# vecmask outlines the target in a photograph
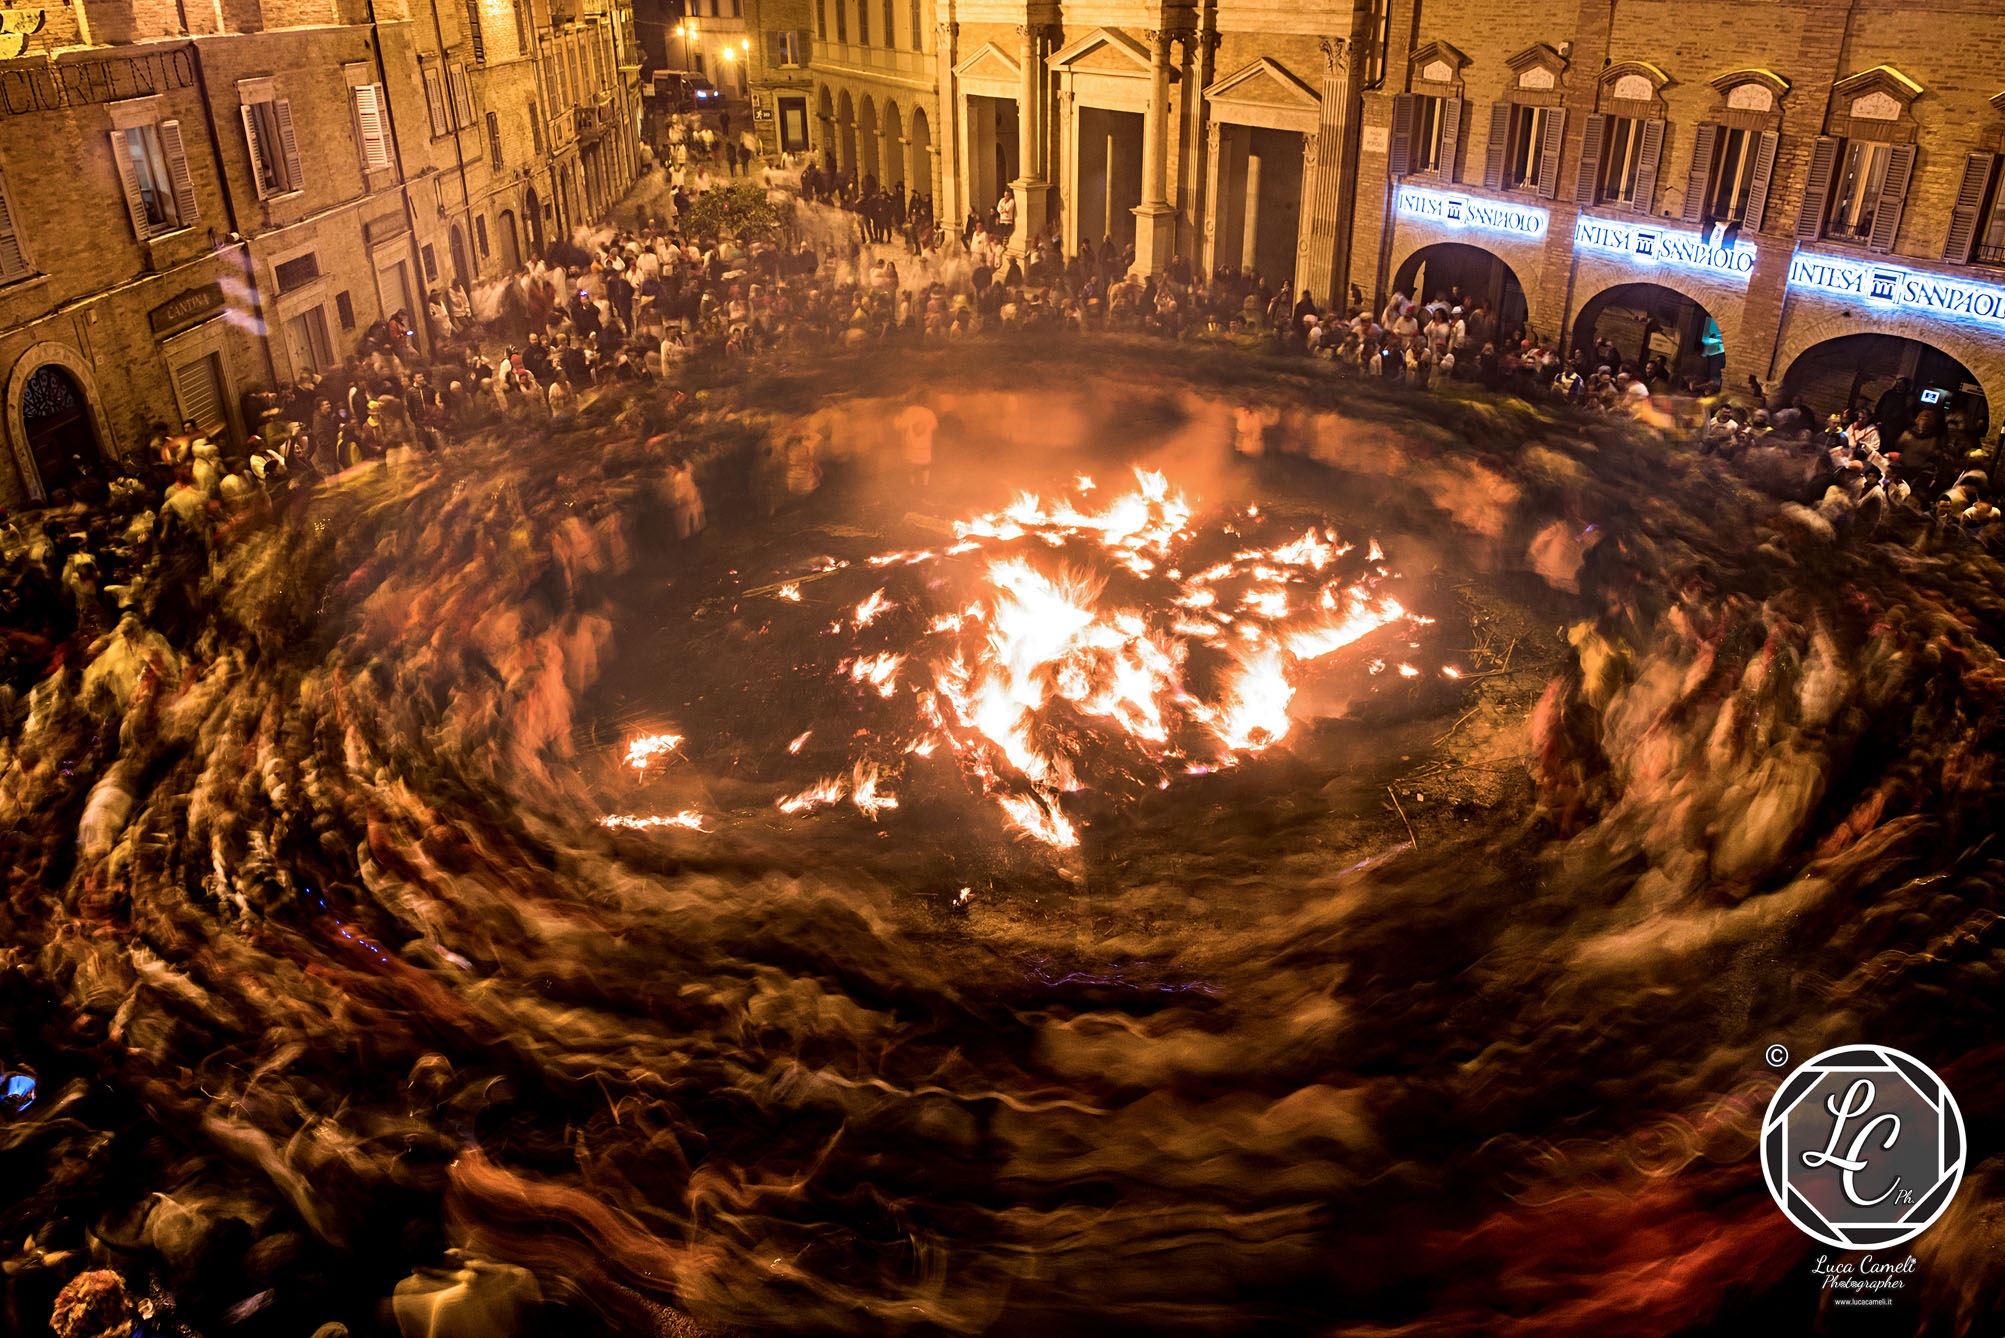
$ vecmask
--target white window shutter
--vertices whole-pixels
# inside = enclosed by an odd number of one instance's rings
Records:
[[[287,179],[285,185],[287,190],[297,190],[303,187],[304,181],[289,100],[277,99],[274,103],[274,113],[277,124],[283,161]]]
[[[4,179],[0,179],[0,281],[10,281],[24,277],[33,270],[21,231]]]
[[[158,135],[175,196],[179,227],[193,227],[199,220],[199,211],[178,121],[171,120],[158,123]]]
[[[463,67],[455,66],[448,72],[455,130],[464,129],[472,123],[472,110],[465,73]]]
[[[443,88],[443,80],[440,70],[435,67],[426,67],[423,77],[433,138],[443,137],[450,129]]]
[[[115,170],[121,182],[131,221],[137,237],[143,240],[150,235],[145,206],[136,172],[132,162],[127,132],[123,130],[114,130],[109,133]]]
[[[381,88],[377,85],[359,85],[351,89],[364,170],[368,172],[382,171],[390,165],[388,147],[381,102]]]
[[[254,107],[246,103],[240,109],[250,152],[250,160],[256,194],[261,201],[273,193],[273,186],[265,174],[263,164],[267,154],[261,147],[260,134]]]
[[[182,365],[174,370],[174,378],[178,401],[184,418],[193,421],[204,433],[220,431],[227,423],[214,370],[213,354]]]

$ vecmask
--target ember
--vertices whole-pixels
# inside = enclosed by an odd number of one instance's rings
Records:
[[[1259,548],[1244,541],[1262,522],[1250,507],[1229,529],[1199,526],[1191,503],[1159,473],[1138,470],[1136,489],[1091,506],[1080,495],[1047,502],[1031,495],[955,526],[960,542],[941,556],[896,554],[908,566],[976,552],[965,578],[975,587],[964,605],[926,614],[918,626],[883,616],[905,602],[877,589],[831,635],[901,637],[897,645],[857,646],[839,669],[858,688],[912,705],[906,724],[866,732],[851,773],[780,801],[783,812],[802,813],[848,798],[869,817],[895,805],[887,790],[905,756],[928,757],[944,742],[970,787],[991,798],[1010,829],[1057,849],[1077,845],[1078,829],[1062,810],[1063,797],[1094,785],[1093,760],[1119,752],[1124,770],[1161,789],[1172,774],[1205,774],[1258,754],[1288,736],[1298,671],[1392,623],[1423,623],[1383,589],[1390,575],[1375,540],[1367,558],[1342,563],[1355,549],[1319,527]],[[1209,558],[1226,534],[1237,534],[1227,557]]]

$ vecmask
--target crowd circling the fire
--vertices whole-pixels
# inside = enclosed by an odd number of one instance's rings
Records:
[[[1067,257],[1052,229],[1012,248],[1016,226],[1009,196],[948,232],[927,197],[836,169],[832,160],[767,164],[756,187],[749,151],[726,138],[688,136],[653,178],[660,213],[556,244],[515,274],[470,290],[458,282],[431,291],[422,313],[399,312],[366,328],[339,366],[245,395],[240,413],[249,438],[236,450],[192,424],[155,423],[143,450],[111,477],[83,463],[47,511],[7,518],[5,600],[14,634],[11,681],[23,687],[47,656],[31,652],[108,631],[165,554],[204,550],[281,497],[358,466],[444,450],[471,434],[538,422],[563,424],[598,397],[674,386],[685,371],[814,350],[1057,332],[1152,336],[1320,361],[1332,375],[1420,389],[1505,393],[1690,427],[1696,451],[1726,463],[1778,457],[1793,463],[1822,514],[1839,517],[1899,504],[1929,511],[1946,529],[1992,548],[2005,544],[2005,518],[1994,504],[1980,425],[1922,403],[1909,380],[1821,419],[1802,399],[1774,404],[1752,378],[1736,394],[1698,376],[1675,377],[1661,354],[1637,362],[1602,337],[1562,353],[1455,288],[1369,303],[1355,286],[1341,308],[1228,267],[1201,278],[1179,254],[1160,275],[1136,276],[1132,245],[1085,241]],[[727,185],[777,201],[778,227],[735,234],[693,227],[695,200]],[[701,502],[686,462],[675,463],[677,529],[700,526]]]
[[[718,141],[731,160],[714,184],[704,163],[679,163],[656,178],[662,210],[555,246],[516,274],[471,290],[458,282],[431,292],[422,312],[398,312],[366,328],[340,365],[244,396],[240,448],[187,423],[154,423],[143,449],[111,474],[82,464],[46,508],[0,520],[0,612],[5,614],[0,711],[12,718],[56,667],[124,673],[178,663],[201,633],[200,609],[215,553],[286,507],[287,499],[358,468],[404,466],[483,434],[567,424],[597,402],[668,396],[690,366],[715,368],[793,353],[1049,333],[1154,337],[1312,361],[1330,374],[1422,391],[1513,395],[1688,429],[1694,453],[1725,468],[1793,470],[1804,520],[1839,532],[1902,505],[1931,513],[1944,543],[2005,548],[2005,516],[1994,506],[1982,425],[1946,415],[1903,378],[1876,398],[1821,416],[1800,400],[1777,404],[1755,383],[1731,391],[1693,375],[1679,379],[1661,356],[1639,362],[1599,339],[1564,352],[1458,290],[1331,302],[1227,267],[1205,276],[1176,255],[1161,275],[1135,276],[1133,245],[1086,241],[1070,256],[1051,232],[1020,239],[1010,196],[947,229],[928,198],[817,162],[768,168],[782,223],[770,233],[703,233],[689,223],[700,195],[752,175],[742,147]],[[664,451],[665,493],[677,538],[703,527],[703,506],[689,461]],[[105,1308],[117,1276],[95,1269],[66,1287],[57,1315]],[[788,492],[815,467],[796,455],[784,460]]]

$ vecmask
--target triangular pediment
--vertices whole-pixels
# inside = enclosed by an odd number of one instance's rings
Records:
[[[1320,108],[1320,96],[1305,83],[1290,73],[1276,61],[1263,57],[1214,83],[1204,91],[1208,99],[1268,105],[1291,110],[1316,110]]]
[[[1923,87],[1892,66],[1882,64],[1839,81],[1833,85],[1834,95],[1842,102],[1877,93],[1891,98],[1904,108],[1923,93]]]
[[[1021,77],[1021,63],[992,41],[987,41],[954,67],[956,77],[962,79],[1019,81]]]
[[[1409,60],[1409,66],[1416,81],[1441,84],[1452,83],[1460,78],[1463,67],[1469,64],[1469,58],[1449,43],[1433,40],[1416,49]]]
[[[1117,28],[1101,27],[1089,32],[1050,57],[1048,63],[1053,70],[1067,70],[1147,77],[1151,63],[1147,46]]]

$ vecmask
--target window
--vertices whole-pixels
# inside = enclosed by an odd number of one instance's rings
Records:
[[[826,9],[828,0],[816,0],[815,4],[816,24],[816,32],[818,39],[824,42],[828,40],[827,14]]]
[[[1821,136],[1813,151],[1795,235],[1803,239],[1825,238],[1845,244],[1862,244],[1877,252],[1891,251],[1898,232],[1916,152],[1914,145],[1875,140],[1849,139]]]
[[[332,368],[335,362],[323,307],[316,306],[287,320],[285,326],[295,368],[300,371],[321,372]]]
[[[240,109],[249,148],[255,188],[258,198],[263,199],[301,189],[304,182],[289,103],[285,99],[268,98],[244,104]]]
[[[1757,232],[1763,225],[1768,194],[1779,142],[1779,132],[1735,129],[1709,121],[1696,127],[1691,168],[1687,179],[1682,218],[1708,232],[1721,223],[1738,232]]]
[[[925,48],[922,8],[922,0],[911,0],[910,12],[912,40],[912,51],[923,52]]]
[[[731,16],[735,18],[742,18],[742,0],[731,0]]]
[[[870,33],[868,0],[857,0],[857,40],[859,45],[869,46],[871,41]]]
[[[476,215],[474,221],[477,250],[482,259],[486,259],[490,253],[486,224],[484,215]]]
[[[143,239],[195,224],[199,217],[178,121],[169,120],[110,131],[115,170],[120,179],[136,235]]]
[[[454,130],[463,129],[472,124],[472,104],[464,66],[455,65],[448,71],[448,80],[451,96]]]
[[[490,110],[486,115],[486,127],[489,144],[491,167],[498,172],[503,166],[503,151],[498,114]]]
[[[2000,188],[1999,155],[1991,152],[1968,153],[1961,181],[1954,203],[1942,260],[1958,264],[2005,265],[2005,191]]]
[[[1663,119],[1590,114],[1585,125],[1574,198],[1580,203],[1619,208],[1646,215],[1653,212],[1667,124]]]
[[[1706,197],[1704,218],[1711,222],[1735,223],[1744,221],[1752,189],[1756,134],[1749,131],[1722,127],[1719,132],[1712,171]]]
[[[25,277],[32,272],[32,264],[26,248],[25,239],[4,178],[0,176],[0,282],[10,282]]]
[[[274,271],[278,292],[282,294],[294,291],[320,276],[316,253],[310,252],[276,265]]]
[[[848,0],[832,0],[836,19],[836,39],[838,43],[847,43],[848,39],[847,24]]]
[[[1461,99],[1423,94],[1401,94],[1394,97],[1393,124],[1390,137],[1390,171],[1396,176],[1430,173],[1452,181],[1460,138]]]
[[[517,41],[516,54],[526,54],[530,49],[530,44],[527,13],[521,0],[514,0],[513,8]]]
[[[1504,185],[1506,189],[1539,189],[1544,145],[1554,113],[1552,108],[1518,105],[1511,112]]]
[[[529,123],[531,131],[533,151],[538,155],[544,153],[543,134],[538,105],[534,100],[529,100],[527,109]]]
[[[883,0],[883,37],[884,45],[888,48],[896,48],[895,21],[895,0]]]
[[[335,299],[339,324],[343,331],[351,331],[355,328],[356,322],[350,294],[346,289],[337,293]]]
[[[436,138],[443,137],[451,131],[452,125],[444,91],[444,80],[441,70],[434,64],[423,69],[423,80],[432,136]]]
[[[1409,162],[1410,170],[1416,172],[1438,171],[1441,164],[1442,98],[1422,95],[1414,98],[1414,134]]]
[[[473,59],[481,64],[486,60],[484,38],[480,19],[479,0],[466,0],[466,13],[468,34],[471,44]]]
[[[1875,218],[1891,161],[1893,146],[1887,143],[1852,141],[1846,144],[1839,157],[1840,167],[1830,199],[1825,236],[1832,240],[1862,243],[1871,237]]]
[[[421,246],[420,254],[426,282],[431,283],[436,282],[438,278],[438,269],[435,250],[432,244],[427,243]]]
[[[385,170],[391,166],[391,155],[382,84],[351,86],[351,106],[362,167],[365,173]]]
[[[1604,118],[1602,151],[1596,188],[1596,200],[1601,203],[1631,203],[1634,199],[1643,135],[1643,122],[1637,118],[1611,116]]]
[[[1981,222],[1974,258],[1980,263],[1991,265],[2005,265],[2005,191],[2000,191],[1994,178],[1989,203]],[[0,236],[0,264],[4,263],[4,236]]]
[[[788,66],[800,66],[806,63],[804,58],[805,34],[798,31],[788,31],[777,34],[778,63]]]

